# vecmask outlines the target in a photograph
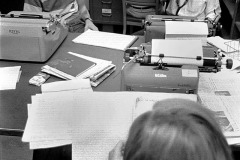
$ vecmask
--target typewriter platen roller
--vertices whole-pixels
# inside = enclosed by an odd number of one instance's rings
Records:
[[[151,55],[151,44],[149,43],[143,43],[138,47],[130,48],[125,51],[124,58],[125,62],[127,62],[132,61],[136,63],[140,63],[142,65],[146,65],[159,66],[159,69],[163,69],[169,66],[174,67],[180,67],[183,65],[177,65],[169,64],[165,62],[161,61],[166,56],[163,54],[155,55]],[[227,65],[226,66],[227,69],[231,69],[233,65],[233,63],[232,59],[223,59],[224,55],[219,52],[218,50],[214,50],[214,48],[210,46],[208,46],[203,48],[203,53],[204,53],[203,57],[196,57],[196,59],[203,59],[203,64],[202,66],[198,66],[200,72],[216,72],[220,71],[223,65]],[[159,57],[159,61],[152,61],[152,57],[157,57],[155,56]]]

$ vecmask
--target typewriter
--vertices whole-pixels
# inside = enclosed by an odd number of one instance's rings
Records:
[[[5,15],[1,15],[0,22],[0,30],[1,46],[0,59],[7,60],[26,61],[43,62],[49,59],[67,36],[68,32],[67,28],[66,28],[60,23],[61,19],[58,17],[54,17],[45,12],[30,12],[14,11]]]

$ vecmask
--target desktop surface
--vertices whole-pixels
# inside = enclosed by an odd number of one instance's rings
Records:
[[[24,62],[16,61],[0,60],[0,67],[17,66],[21,66],[21,73],[19,82],[18,82],[15,90],[6,90],[0,91],[0,131],[6,129],[10,129],[14,131],[24,130],[27,118],[27,104],[31,103],[31,96],[36,94],[41,93],[41,88],[33,85],[29,85],[29,80],[39,72],[41,71],[41,67],[50,61],[57,58],[63,54],[69,52],[69,51],[92,57],[99,58],[111,61],[118,67],[115,72],[97,87],[92,89],[95,91],[119,91],[120,89],[121,78],[119,72],[122,66],[123,62],[123,51],[97,47],[73,43],[72,40],[80,34],[78,33],[69,33],[67,37],[50,59],[43,63],[37,62]],[[63,80],[62,79],[52,76],[46,81],[46,83]]]

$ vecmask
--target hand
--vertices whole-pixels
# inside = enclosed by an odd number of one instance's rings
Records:
[[[123,152],[125,144],[125,142],[123,141],[119,141],[115,147],[109,152],[109,156],[108,160],[123,160]]]
[[[96,31],[98,31],[98,28],[94,25],[92,21],[88,19],[86,19],[85,24],[84,32],[85,31],[87,31],[89,29]]]

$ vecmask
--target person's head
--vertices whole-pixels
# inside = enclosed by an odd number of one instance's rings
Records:
[[[149,111],[139,116],[133,123],[130,129],[128,139],[125,146],[123,158],[125,160],[232,160],[231,151],[223,134],[211,111],[192,101],[177,99],[170,99],[168,100],[160,101],[155,104],[152,111]]]

